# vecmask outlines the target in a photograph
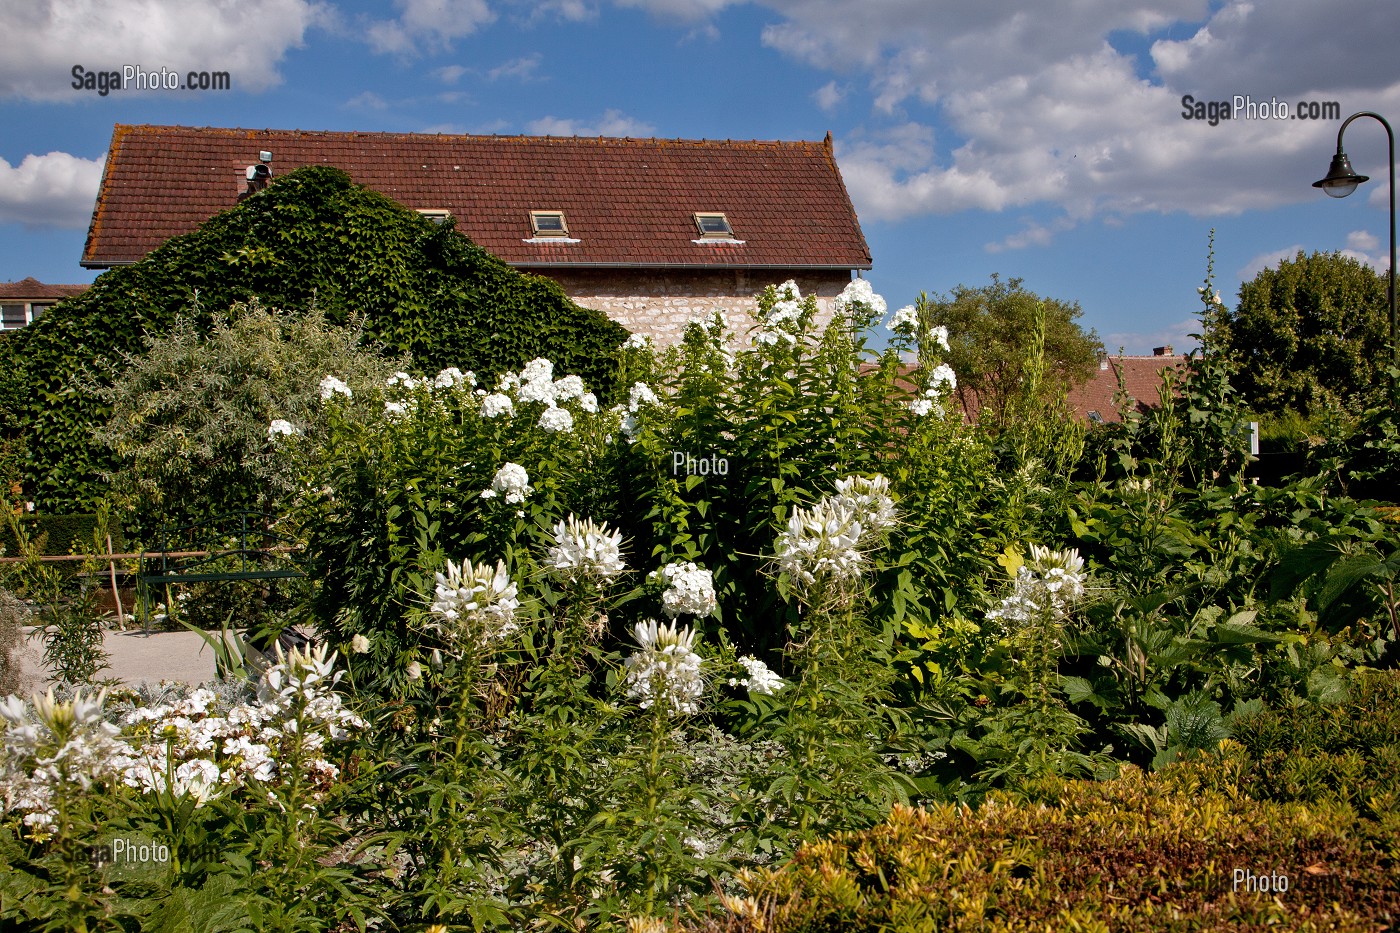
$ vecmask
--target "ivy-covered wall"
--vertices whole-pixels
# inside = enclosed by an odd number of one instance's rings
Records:
[[[19,448],[24,493],[41,511],[78,512],[104,493],[103,473],[112,470],[109,454],[90,442],[90,430],[108,414],[90,389],[122,368],[127,355],[143,353],[147,338],[164,335],[178,314],[193,314],[202,322],[238,301],[257,297],[267,306],[297,308],[316,303],[334,320],[363,311],[369,336],[392,349],[412,352],[416,366],[429,373],[450,365],[475,371],[484,380],[543,355],[554,360],[560,371],[580,374],[607,401],[615,367],[615,352],[628,332],[598,312],[578,307],[549,279],[518,273],[446,225],[435,224],[329,167],[307,167],[289,174],[187,235],[174,238],[134,265],[108,270],[82,295],[59,304],[38,321],[0,341],[0,438]]]

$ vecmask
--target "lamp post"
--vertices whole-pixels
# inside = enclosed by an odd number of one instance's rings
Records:
[[[1370,179],[1354,172],[1342,146],[1343,135],[1347,127],[1356,119],[1362,117],[1372,117],[1384,126],[1389,141],[1390,221],[1390,253],[1389,286],[1390,317],[1389,330],[1393,362],[1400,367],[1400,345],[1397,341],[1397,300],[1395,280],[1396,272],[1395,148],[1395,141],[1392,127],[1382,116],[1374,112],[1364,111],[1354,114],[1346,119],[1339,129],[1337,140],[1337,151],[1332,160],[1327,176],[1313,183],[1313,187],[1321,188],[1329,197],[1340,198],[1348,196],[1361,184]]]

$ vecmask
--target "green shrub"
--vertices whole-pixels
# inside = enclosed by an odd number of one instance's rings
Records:
[[[923,810],[897,808],[886,822],[871,831],[841,835],[802,848],[787,865],[746,877],[747,897],[728,899],[728,914],[689,924],[687,930],[791,932],[848,930],[893,931],[955,930],[1006,931],[1072,930],[1157,931],[1274,929],[1376,931],[1400,917],[1400,864],[1370,849],[1357,837],[1355,813],[1343,806],[1241,801],[1220,790],[1184,790],[1160,775],[1148,775],[1130,766],[1115,780],[1094,783],[1045,778],[1031,788],[1031,801],[998,792],[975,810],[948,804]],[[1249,874],[1272,885],[1286,875],[1287,892],[1250,890]]]
[[[148,339],[165,335],[180,314],[193,314],[199,327],[238,302],[257,298],[270,307],[321,308],[335,322],[363,313],[369,336],[395,351],[410,353],[427,372],[451,365],[489,376],[545,355],[604,391],[610,388],[614,353],[627,331],[598,312],[578,308],[552,281],[516,272],[446,225],[434,224],[383,196],[353,183],[343,171],[327,167],[308,167],[283,176],[262,192],[215,216],[193,233],[171,239],[138,263],[106,271],[85,294],[59,304],[39,321],[0,342],[0,437],[25,437],[24,493],[45,508],[58,501],[87,504],[100,494],[100,475],[116,466],[114,455],[91,444],[90,431],[107,419],[107,405],[92,391],[125,367],[129,355],[143,353]]]
[[[17,520],[24,529],[27,539],[40,549],[40,553],[47,555],[65,555],[73,553],[87,553],[94,542],[94,534],[102,519],[94,513],[63,515],[40,513],[17,515]],[[14,532],[6,525],[0,523],[0,545],[7,557],[19,554],[19,545]],[[113,552],[122,553],[128,544],[120,527],[111,530]]]

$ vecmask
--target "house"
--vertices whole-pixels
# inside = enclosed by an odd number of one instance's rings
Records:
[[[45,311],[63,299],[81,294],[90,287],[83,284],[44,284],[31,277],[15,282],[0,283],[0,330],[12,330],[21,328],[41,317]]]
[[[1172,346],[1155,347],[1152,356],[1103,356],[1089,380],[1071,389],[1067,397],[1068,405],[1078,417],[1094,423],[1113,423],[1121,420],[1114,398],[1119,389],[1120,379],[1136,410],[1143,413],[1158,406],[1164,371],[1172,369],[1183,375],[1186,362],[1185,355],[1176,355]]]
[[[269,178],[310,164],[336,165],[358,182],[436,220],[450,217],[470,239],[519,270],[552,277],[578,304],[602,311],[629,329],[669,343],[679,338],[689,320],[717,308],[732,311],[751,306],[754,293],[766,285],[792,279],[830,315],[835,297],[859,270],[871,269],[871,255],[833,155],[831,136],[812,142],[446,135],[203,128],[117,124],[81,263],[91,269],[136,262],[169,238],[184,233],[266,185]],[[731,327],[744,323],[731,314]]]

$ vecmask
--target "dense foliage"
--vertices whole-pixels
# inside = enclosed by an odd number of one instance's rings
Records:
[[[1389,302],[1386,278],[1357,260],[1339,253],[1298,254],[1262,271],[1241,286],[1237,307],[1220,316],[1213,339],[1222,351],[1239,366],[1238,388],[1247,406],[1260,414],[1281,415],[1288,410],[1308,418],[1334,407],[1357,413],[1375,399],[1377,389],[1383,385],[1390,358],[1388,343]]]
[[[1040,402],[1062,397],[1067,387],[1087,381],[1103,347],[1093,329],[1086,333],[1076,320],[1083,315],[1078,303],[1043,298],[1024,288],[1019,277],[1003,281],[994,273],[990,284],[975,288],[959,284],[949,295],[921,296],[916,307],[922,326],[945,328],[951,345],[948,360],[958,375],[958,393],[964,410],[977,412],[978,418],[998,428],[1006,427],[1017,415],[1013,404],[1032,374],[1027,371],[1029,346],[1036,338],[1044,343],[1044,368],[1038,392]]]
[[[1223,353],[1200,355],[1164,385],[1158,408],[1091,433],[1068,421],[1053,384],[1047,312],[1037,304],[1004,430],[964,422],[954,404],[953,334],[902,308],[886,352],[867,349],[884,304],[859,280],[843,293],[830,326],[815,330],[816,304],[789,282],[764,290],[745,334],[729,335],[721,315],[693,322],[680,345],[660,352],[634,336],[618,352],[616,401],[561,362],[540,357],[492,374],[451,368],[350,382],[332,370],[305,375],[302,406],[272,413],[259,449],[287,475],[286,520],[305,543],[318,652],[266,659],[240,645],[225,666],[245,673],[213,690],[4,703],[5,811],[0,829],[2,918],[25,928],[135,929],[168,914],[174,929],[661,929],[665,916],[733,908],[718,924],[798,929],[1062,926],[1189,929],[1226,916],[1240,930],[1272,920],[1359,930],[1394,905],[1394,680],[1355,680],[1356,669],[1394,666],[1400,635],[1400,557],[1392,509],[1338,494],[1337,478],[1357,446],[1339,446],[1324,469],[1271,486],[1251,483],[1237,371]],[[127,833],[170,846],[170,864],[134,873],[91,861],[83,847]],[[1282,857],[1300,899],[1283,903],[1227,890],[1235,867],[1261,874]],[[1221,313],[1209,275],[1200,291],[1204,318]]]
[[[361,314],[368,337],[398,353],[408,353],[424,369],[457,366],[492,375],[547,354],[605,391],[611,386],[613,352],[627,332],[599,313],[576,307],[551,280],[517,273],[446,225],[436,224],[359,185],[338,169],[310,166],[291,173],[205,223],[198,231],[170,240],[137,263],[108,270],[83,295],[61,303],[34,324],[0,341],[0,436],[22,442],[22,478],[26,497],[37,502],[40,510],[79,510],[102,494],[100,475],[121,467],[112,450],[91,443],[91,428],[107,421],[108,403],[93,387],[107,382],[185,316],[200,333],[236,303],[257,299],[270,308],[317,308],[336,323]]]

